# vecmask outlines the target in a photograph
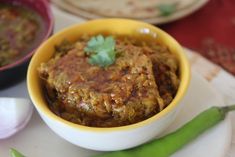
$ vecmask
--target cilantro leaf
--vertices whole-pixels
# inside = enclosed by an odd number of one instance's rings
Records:
[[[161,13],[162,16],[168,16],[172,14],[176,11],[176,4],[161,4],[157,6],[157,7]]]
[[[113,37],[112,36],[106,37],[105,38],[101,35],[97,35],[99,36],[92,37],[87,43],[87,45],[84,49],[84,50],[89,57],[89,63],[93,65],[97,65],[101,67],[106,67],[114,63],[116,58],[115,45],[115,41]]]

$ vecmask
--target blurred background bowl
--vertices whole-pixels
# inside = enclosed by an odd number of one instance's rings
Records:
[[[14,84],[23,79],[26,77],[26,73],[29,61],[34,53],[34,52],[40,44],[50,36],[53,32],[54,22],[51,10],[50,5],[47,0],[40,0],[36,1],[30,0],[0,0],[0,4],[7,4],[14,5],[23,6],[32,10],[36,12],[42,19],[42,24],[44,28],[43,33],[44,34],[40,36],[40,38],[32,49],[27,53],[26,54],[15,61],[9,64],[0,67],[0,89],[3,88],[7,87]]]

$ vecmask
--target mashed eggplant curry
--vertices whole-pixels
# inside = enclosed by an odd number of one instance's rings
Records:
[[[32,48],[36,41],[36,37],[40,36],[41,32],[40,21],[40,17],[33,11],[25,7],[19,5],[1,4],[0,7],[0,67],[9,64],[27,53]]]
[[[59,116],[67,120],[81,125],[101,127],[110,127],[127,125],[141,121],[154,115],[164,109],[173,99],[177,91],[179,85],[178,70],[178,62],[174,54],[172,54],[166,46],[153,42],[148,44],[126,37],[112,37],[114,36],[105,37],[99,35],[94,37],[82,37],[74,43],[65,41],[55,47],[55,54],[48,62],[42,63],[38,70],[47,92],[47,99],[51,110]]]

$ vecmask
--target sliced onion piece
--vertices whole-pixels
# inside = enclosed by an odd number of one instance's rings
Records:
[[[21,98],[7,98],[3,97],[5,98],[0,98],[0,139],[8,138],[24,128],[29,121],[32,115],[33,111],[33,106],[30,100]]]

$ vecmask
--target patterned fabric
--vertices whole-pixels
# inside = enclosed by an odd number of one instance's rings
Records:
[[[235,0],[210,0],[206,5],[197,12],[193,14],[175,22],[160,26],[173,36],[184,46],[195,50],[210,60],[219,65],[234,75],[235,75]]]

